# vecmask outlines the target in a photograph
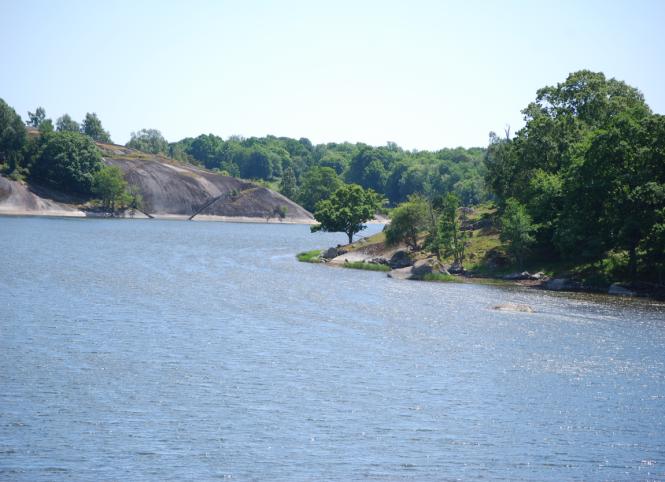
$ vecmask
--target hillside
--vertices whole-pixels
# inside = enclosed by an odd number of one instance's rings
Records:
[[[121,146],[111,144],[97,143],[106,164],[119,167],[131,187],[142,196],[141,211],[150,217],[163,218],[244,221],[278,221],[290,223],[314,223],[312,215],[300,206],[280,194],[263,187],[232,177],[224,176],[161,156],[149,154]],[[0,177],[0,214],[72,216],[96,215],[84,200],[68,197],[64,194],[45,189],[32,183],[21,183]]]

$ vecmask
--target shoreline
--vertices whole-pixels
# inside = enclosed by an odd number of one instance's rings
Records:
[[[127,215],[115,216],[110,216],[103,213],[79,210],[42,210],[0,209],[0,217],[43,217],[89,219],[111,219],[144,220],[150,219],[176,221],[186,221],[190,220],[191,215],[167,214],[150,214],[150,217],[138,210],[134,216]],[[276,224],[309,225],[316,224],[315,221],[304,218],[283,219],[275,218],[267,219],[263,217],[197,215],[190,221],[203,222],[249,223],[256,224]]]

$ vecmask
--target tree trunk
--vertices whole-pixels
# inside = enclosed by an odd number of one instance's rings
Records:
[[[349,240],[349,244],[352,244],[353,232],[349,232],[345,233],[347,234]]]

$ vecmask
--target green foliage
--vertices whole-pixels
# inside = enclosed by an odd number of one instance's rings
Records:
[[[662,115],[652,114],[639,90],[614,79],[607,79],[603,74],[584,70],[571,74],[563,83],[539,89],[535,100],[524,109],[526,124],[513,139],[491,136],[486,156],[486,183],[503,207],[511,197],[520,203],[536,225],[534,250],[545,255],[585,263],[594,263],[605,258],[611,251],[626,251],[629,261],[628,271],[634,279],[640,271],[645,278],[662,279],[662,268],[658,261],[664,249],[648,240],[658,238],[659,213],[665,206],[665,121]]]
[[[87,113],[81,125],[81,132],[94,140],[99,142],[110,143],[111,141],[109,132],[103,129],[101,121],[97,116],[96,113]]]
[[[299,262],[319,263],[321,262],[320,258],[321,250],[313,250],[311,251],[304,252],[297,254],[297,258]]]
[[[423,276],[423,281],[446,282],[458,282],[458,279],[454,276],[449,274],[441,273],[428,273]]]
[[[140,131],[131,133],[131,140],[125,145],[127,147],[154,154],[168,154],[169,150],[169,145],[168,143],[159,130],[153,129],[141,129]]]
[[[124,179],[122,171],[118,166],[103,166],[93,175],[92,193],[98,197],[102,202],[103,207],[110,212],[115,212],[116,208],[120,208],[125,207],[133,201],[133,197],[129,192],[127,183]]]
[[[0,99],[0,164],[6,164],[8,173],[12,173],[16,171],[22,159],[22,153],[23,149],[26,144],[26,129],[20,116],[2,99]]]
[[[288,198],[293,200],[296,196],[297,188],[296,179],[292,168],[289,167],[284,170],[280,184],[280,188],[279,189],[281,193]]]
[[[484,149],[479,148],[463,149],[443,149],[437,152],[419,151],[405,151],[393,143],[379,147],[372,147],[364,144],[331,143],[314,146],[306,139],[294,139],[273,136],[245,138],[233,136],[226,140],[210,134],[182,140],[169,145],[169,154],[176,159],[200,164],[210,169],[224,170],[233,175],[251,179],[269,180],[283,176],[290,168],[301,189],[311,171],[321,168],[331,168],[341,180],[360,184],[363,188],[371,188],[386,197],[392,206],[405,201],[409,195],[423,193],[425,180],[431,179],[432,189],[439,196],[454,191],[466,205],[485,200],[487,196],[483,180],[485,167],[483,163]],[[305,194],[306,209],[313,210],[317,201],[323,198],[315,193],[312,197]],[[311,181],[304,192],[312,191]],[[320,177],[320,172],[312,175]]]
[[[288,212],[288,206],[280,205],[281,206],[276,206],[274,207],[272,212],[265,217],[268,222],[271,218],[275,217],[280,220],[280,222],[285,218]]]
[[[44,135],[50,133],[54,131],[54,127],[53,123],[51,119],[44,119],[40,124],[38,128],[40,135]]]
[[[34,113],[32,112],[28,112],[28,121],[25,123],[30,127],[39,128],[46,119],[46,113],[44,107],[37,107]]]
[[[435,252],[445,257],[452,257],[455,263],[462,267],[465,259],[465,251],[467,239],[466,233],[461,230],[461,226],[457,212],[459,208],[459,199],[455,194],[449,193],[443,200],[441,206],[437,229],[437,236],[435,240],[436,246]]]
[[[56,130],[59,132],[80,132],[80,125],[75,121],[66,113],[57,119],[56,124]]]
[[[427,229],[428,225],[428,208],[427,201],[423,198],[419,196],[412,196],[410,200],[397,206],[390,214],[391,221],[385,230],[387,245],[394,245],[403,242],[414,251],[419,249],[418,236],[420,232]]]
[[[32,177],[53,187],[68,192],[73,192],[86,195],[91,193],[94,176],[102,167],[101,156],[94,142],[89,138],[78,133],[66,132],[54,132],[43,136],[40,140],[31,172]]]
[[[341,264],[342,267],[352,269],[356,269],[372,271],[376,271],[385,272],[390,271],[391,268],[389,266],[382,264],[360,261],[354,262],[348,262]]]
[[[314,211],[318,202],[327,199],[338,189],[343,185],[343,183],[332,168],[328,167],[312,167],[303,178],[298,194],[297,200],[303,207],[309,211]]]
[[[508,251],[516,261],[521,268],[524,263],[524,258],[528,251],[530,246],[535,240],[532,234],[536,228],[533,224],[531,219],[524,206],[514,199],[507,199],[505,210],[501,219],[501,232],[500,237],[501,241],[508,243]]]
[[[359,232],[365,228],[364,223],[371,219],[382,204],[381,197],[371,190],[365,190],[357,184],[343,186],[338,189],[328,198],[317,203],[314,214],[315,218],[320,224],[311,227],[311,231],[343,232],[348,235],[349,245],[353,240],[353,235]]]

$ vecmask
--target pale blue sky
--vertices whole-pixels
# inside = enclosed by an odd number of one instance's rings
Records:
[[[79,121],[87,111],[96,111],[115,142],[125,144],[133,130],[156,127],[171,141],[208,132],[222,135],[307,137],[314,142],[360,141],[379,146],[391,140],[408,149],[437,149],[443,147],[486,145],[489,130],[501,132],[507,123],[515,130],[523,125],[520,110],[534,98],[537,88],[563,81],[570,72],[585,68],[602,72],[639,88],[654,111],[665,114],[665,1],[410,1],[207,1],[171,2],[14,1],[0,0],[0,95],[23,116],[40,104],[53,119],[66,112]]]

